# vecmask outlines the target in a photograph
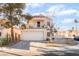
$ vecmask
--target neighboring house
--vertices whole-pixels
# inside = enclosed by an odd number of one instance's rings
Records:
[[[73,37],[73,35],[78,36],[79,36],[79,31],[77,30],[71,30],[73,31],[68,30],[66,31],[60,31],[53,34],[55,35],[67,37]]]
[[[4,28],[5,27],[0,26],[0,35],[1,39],[3,37],[5,37]]]
[[[14,26],[13,32],[14,30],[14,36],[15,40],[20,40],[21,30],[17,28]],[[8,33],[11,37],[11,28],[5,30],[6,32],[7,35]]]
[[[50,30],[50,26],[52,25],[52,20],[50,18],[43,15],[35,15],[37,16],[33,16],[33,17],[30,21],[29,19],[29,23],[26,24],[26,28],[28,29],[22,30],[22,40],[36,40],[34,41],[39,40],[46,40],[47,37],[50,36],[50,32],[49,34]]]
[[[7,38],[7,36],[8,34],[8,37],[11,37],[11,28],[9,28],[7,29],[2,26],[0,26],[0,38]],[[14,29],[14,34],[15,40],[20,40],[21,30],[16,28],[15,26]]]
[[[7,35],[11,37],[11,28],[5,28],[3,25],[9,20],[4,19],[0,19],[0,38],[4,38],[8,36]],[[19,35],[20,38],[21,30],[17,28],[14,26],[14,33],[15,39],[17,39]]]

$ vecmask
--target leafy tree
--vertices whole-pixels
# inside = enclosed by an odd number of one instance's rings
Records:
[[[9,22],[4,23],[11,26],[8,26],[11,28],[11,32],[12,42],[14,39],[14,34],[13,27],[14,25],[18,25],[20,22],[21,15],[25,6],[25,4],[23,3],[1,3],[0,6],[0,13],[4,18],[9,20]]]
[[[24,13],[22,16],[23,17],[27,20],[27,24],[29,27],[29,21],[34,17],[32,15],[28,14],[25,15]],[[25,27],[25,24],[22,25]]]

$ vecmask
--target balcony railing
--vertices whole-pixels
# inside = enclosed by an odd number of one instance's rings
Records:
[[[48,29],[46,27],[42,27],[42,26],[39,27],[29,26],[28,29]]]

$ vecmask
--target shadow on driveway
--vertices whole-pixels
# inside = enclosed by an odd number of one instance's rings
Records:
[[[47,53],[47,52],[41,55],[44,56],[79,56],[79,54],[75,53],[67,53],[61,52],[59,55],[57,52],[53,53],[54,52]]]
[[[75,50],[58,51],[58,50],[55,50],[55,51],[44,51],[44,50],[42,52],[44,52],[44,54],[41,54],[42,56],[79,56],[79,50],[75,49]],[[40,51],[41,51],[41,50]]]
[[[30,48],[30,41],[22,40],[20,41],[15,44],[13,44],[6,47],[11,48],[12,48],[25,50],[29,50]]]

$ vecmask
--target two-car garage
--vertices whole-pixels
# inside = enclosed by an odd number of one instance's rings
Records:
[[[33,41],[39,41],[46,40],[47,34],[45,29],[26,29],[22,31],[21,39],[24,40],[33,40],[31,41],[35,40]]]

